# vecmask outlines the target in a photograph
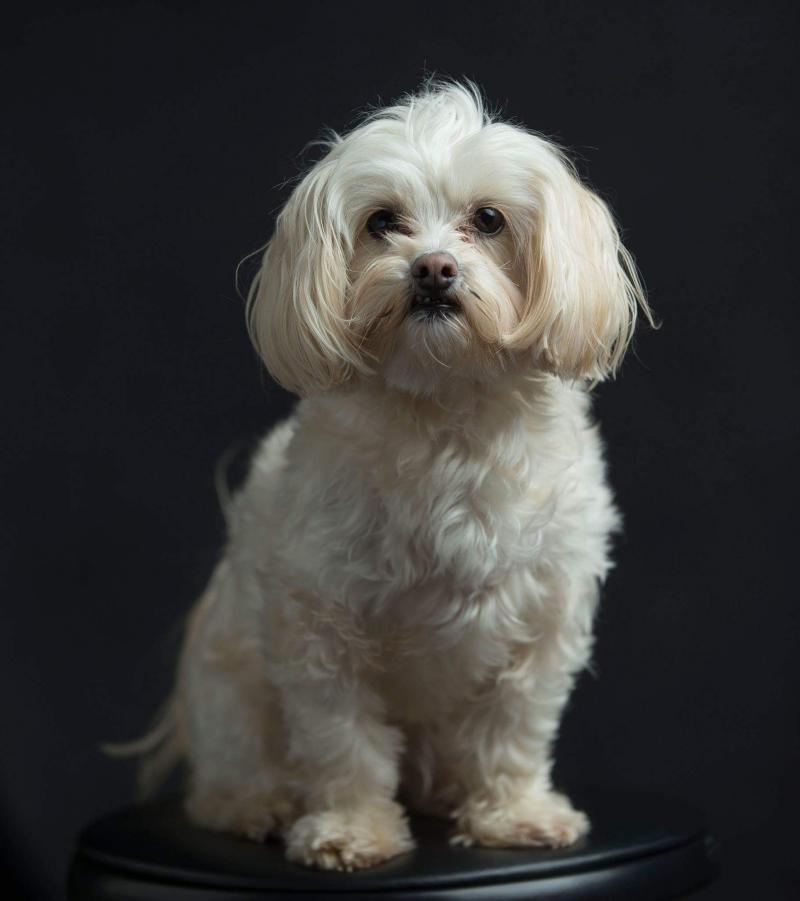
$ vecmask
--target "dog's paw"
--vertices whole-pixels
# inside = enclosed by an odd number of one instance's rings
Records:
[[[523,797],[505,805],[496,805],[485,801],[465,804],[458,817],[458,833],[451,838],[452,843],[466,846],[477,845],[493,847],[538,847],[561,848],[573,844],[589,831],[589,820],[583,812],[574,809],[565,796],[552,792],[546,792]]]
[[[410,850],[414,845],[402,808],[393,802],[384,802],[351,810],[333,810],[306,814],[294,823],[286,837],[287,857],[294,862],[321,869],[350,871],[374,866]]]

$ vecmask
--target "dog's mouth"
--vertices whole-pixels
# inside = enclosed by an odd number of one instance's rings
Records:
[[[428,295],[413,295],[408,315],[413,318],[431,321],[441,320],[457,316],[461,310],[461,306],[457,298],[450,292]]]

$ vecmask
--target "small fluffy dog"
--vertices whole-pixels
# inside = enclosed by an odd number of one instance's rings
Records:
[[[272,376],[302,398],[293,416],[266,436],[228,513],[230,535],[225,554],[190,618],[174,695],[154,732],[128,750],[145,753],[144,783],[151,786],[181,757],[191,767],[187,811],[195,823],[261,840],[273,832],[283,835],[290,860],[331,870],[370,867],[411,849],[413,842],[399,797],[413,808],[455,820],[454,842],[492,846],[567,846],[588,831],[588,818],[551,786],[552,749],[564,703],[590,652],[598,589],[609,568],[609,537],[619,522],[606,481],[600,437],[589,416],[588,387],[614,373],[633,334],[638,306],[650,317],[633,264],[605,204],[585,186],[559,148],[536,134],[492,119],[472,85],[435,83],[394,106],[375,112],[344,137],[335,136],[283,208],[247,303],[251,336]]]

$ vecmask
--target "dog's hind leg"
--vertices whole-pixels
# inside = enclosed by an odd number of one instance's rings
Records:
[[[188,814],[195,823],[208,828],[235,833],[259,841],[290,823],[296,813],[285,765],[284,733],[276,690],[267,679],[264,649],[257,629],[223,611],[210,609],[219,601],[218,597],[202,602],[190,626],[182,657],[179,686],[190,771],[190,785],[186,805]],[[209,590],[222,593],[237,590],[235,577],[224,561],[218,568]]]

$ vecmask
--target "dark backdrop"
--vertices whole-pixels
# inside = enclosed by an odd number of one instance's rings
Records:
[[[626,526],[600,615],[595,676],[584,676],[563,728],[558,772],[565,786],[583,781],[647,787],[685,796],[703,806],[724,847],[725,879],[707,898],[789,898],[796,887],[797,751],[796,458],[796,149],[789,132],[796,114],[796,18],[791,3],[364,3],[272,4],[265,3],[68,5],[34,8],[3,24],[3,102],[0,387],[2,402],[1,816],[3,853],[29,897],[56,897],[78,826],[132,796],[132,768],[100,757],[97,743],[140,733],[167,690],[183,616],[209,573],[224,531],[213,487],[213,467],[227,448],[252,441],[290,408],[293,400],[263,378],[248,343],[234,281],[235,264],[265,241],[290,177],[303,167],[302,147],[326,125],[343,128],[363,105],[413,89],[426,72],[471,76],[512,116],[564,142],[619,215],[664,328],[641,332],[621,379],[598,390],[597,404]]]

